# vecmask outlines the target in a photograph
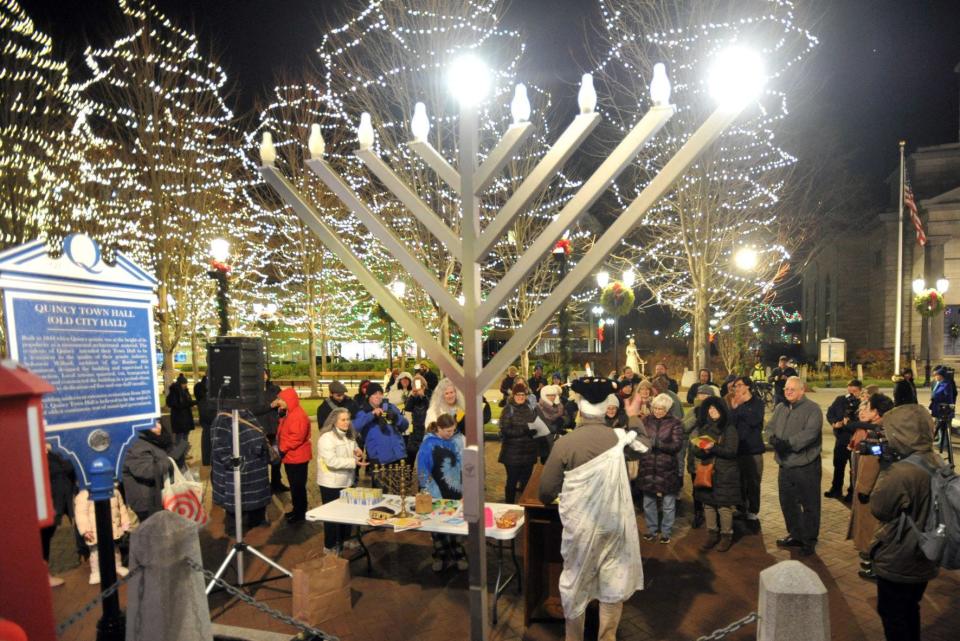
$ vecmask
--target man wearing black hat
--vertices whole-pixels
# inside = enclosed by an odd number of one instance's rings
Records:
[[[789,366],[787,355],[781,355],[778,360],[778,367],[774,368],[771,373],[770,380],[774,385],[774,399],[775,405],[788,403],[784,391],[787,379],[793,376],[799,376],[798,372],[794,368]]]
[[[351,420],[356,416],[356,406],[352,399],[347,396],[347,388],[342,382],[335,380],[330,383],[329,388],[329,396],[318,406],[317,413],[318,429],[322,429],[330,413],[333,409],[342,408],[349,409]]]
[[[563,529],[564,566],[559,585],[567,629],[567,639],[582,639],[586,605],[593,599],[600,600],[599,640],[614,640],[622,611],[622,605],[634,592],[643,588],[643,576],[638,533],[625,462],[626,457],[635,458],[649,449],[649,439],[641,440],[635,430],[609,429],[602,420],[608,405],[617,405],[616,384],[608,379],[584,378],[574,382],[570,388],[580,395],[579,407],[582,418],[582,425],[557,441],[543,469],[539,491],[539,499],[547,506],[560,496],[559,511]]]

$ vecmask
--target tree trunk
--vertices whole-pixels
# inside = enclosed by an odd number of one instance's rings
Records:
[[[694,313],[691,322],[693,333],[693,352],[691,362],[693,371],[697,371],[702,368],[709,369],[709,307],[707,303],[707,291],[698,290],[694,293],[696,297]]]
[[[450,343],[450,337],[451,339],[449,316],[445,311],[441,311],[439,318],[439,328],[440,344],[449,350],[451,348]]]
[[[520,362],[520,370],[521,374],[525,379],[529,378],[529,348],[524,348],[521,353]]]
[[[311,280],[307,286],[308,290],[307,303],[308,354],[309,362],[310,394],[309,398],[319,398],[317,367],[316,359],[317,351],[316,308],[314,304],[313,285]]]
[[[158,289],[158,297],[159,303],[157,313],[157,320],[159,332],[160,347],[162,356],[162,372],[164,389],[168,388],[174,381],[176,377],[173,362],[173,352],[175,347],[172,343],[172,338],[168,320],[168,314],[167,289],[165,284],[161,283]]]
[[[198,362],[199,346],[199,342],[196,330],[191,332],[191,354],[193,377],[194,381],[198,381],[200,379]]]

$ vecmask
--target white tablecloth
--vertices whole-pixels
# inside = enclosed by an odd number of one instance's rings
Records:
[[[399,497],[394,495],[384,495],[384,500],[375,505],[351,505],[340,499],[310,510],[306,514],[306,520],[359,525],[369,525],[369,511],[374,507],[386,504],[397,510],[399,506]],[[430,515],[413,515],[423,523],[413,531],[433,532],[442,534],[467,535],[468,531],[467,523],[454,524],[446,522],[452,516],[448,514],[441,515],[435,512]],[[512,509],[521,512],[515,527],[505,529],[494,526],[486,528],[486,537],[498,540],[510,540],[515,538],[519,530],[523,525],[523,508],[517,505],[494,503],[486,503],[485,507],[491,507],[495,518],[505,512]],[[413,512],[414,498],[408,497],[408,511]],[[392,528],[392,524],[387,524],[382,527]]]

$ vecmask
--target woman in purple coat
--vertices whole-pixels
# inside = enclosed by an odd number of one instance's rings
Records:
[[[651,414],[643,418],[643,428],[652,443],[651,449],[639,458],[639,472],[636,483],[643,496],[643,506],[646,525],[646,533],[643,538],[647,541],[657,540],[659,533],[659,543],[669,544],[676,511],[676,500],[682,486],[683,477],[679,474],[677,453],[681,450],[684,436],[681,421],[669,414],[673,401],[669,395],[661,393],[651,400]],[[662,519],[659,518],[658,502],[662,502]]]

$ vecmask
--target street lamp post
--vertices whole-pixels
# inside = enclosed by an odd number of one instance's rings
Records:
[[[931,319],[935,312],[932,308],[925,312],[918,309],[925,321],[926,345],[925,379],[923,385],[930,388],[931,382],[931,344],[932,340]],[[924,278],[919,278],[914,280],[912,285],[914,294],[918,296],[935,292],[937,296],[941,297],[947,292],[949,285],[948,279],[944,278],[937,278],[934,289],[928,289]]]
[[[597,334],[598,328],[597,319],[601,317],[604,309],[598,305],[591,308],[591,332],[589,336],[592,342],[593,349],[589,351],[599,353],[601,349],[600,342]]]
[[[219,323],[219,336],[227,336],[230,332],[230,326],[228,314],[228,276],[231,270],[230,266],[225,262],[229,255],[229,244],[226,240],[217,238],[211,241],[210,254],[211,254],[210,269],[207,273],[209,277],[217,282],[217,303]]]

